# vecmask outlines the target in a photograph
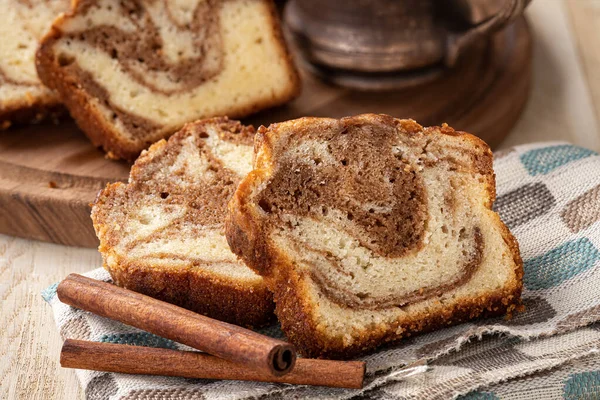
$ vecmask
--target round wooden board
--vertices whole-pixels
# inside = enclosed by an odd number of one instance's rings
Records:
[[[479,135],[493,147],[499,144],[516,122],[527,100],[531,78],[531,36],[525,18],[521,18],[485,43],[481,43],[462,59],[457,68],[444,74],[441,78],[426,84],[397,92],[358,92],[325,84],[302,70],[303,92],[299,98],[285,106],[263,112],[243,121],[256,126],[303,116],[339,117],[369,112],[389,114],[401,118],[412,118],[424,125],[437,125],[446,122],[455,128]],[[90,205],[99,190],[109,182],[128,179],[129,164],[105,159],[102,152],[94,148],[72,121],[66,120],[57,125],[50,123],[14,128],[0,133],[0,233],[76,246],[95,247],[97,243],[90,217]]]

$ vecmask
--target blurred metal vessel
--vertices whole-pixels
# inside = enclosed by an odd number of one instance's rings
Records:
[[[445,69],[453,66],[461,55],[475,42],[502,28],[522,14],[530,0],[289,0],[285,6],[284,19],[295,45],[312,70],[324,78],[342,86],[368,90],[390,89],[412,86],[437,78]]]

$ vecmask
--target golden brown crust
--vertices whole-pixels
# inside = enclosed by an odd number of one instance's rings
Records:
[[[92,218],[96,232],[100,240],[99,252],[103,255],[104,266],[118,285],[217,319],[247,327],[260,327],[274,320],[274,305],[271,294],[261,278],[241,280],[225,274],[218,274],[202,268],[202,262],[195,262],[191,257],[185,259],[187,264],[161,262],[159,266],[144,257],[133,258],[124,248],[118,249],[122,236],[126,215],[143,202],[144,197],[134,197],[148,190],[152,192],[173,189],[165,203],[177,196],[185,198],[174,203],[180,207],[188,207],[194,203],[202,203],[200,214],[189,210],[185,218],[195,218],[194,223],[200,226],[209,218],[223,218],[218,212],[223,201],[223,215],[228,197],[214,200],[214,205],[200,196],[211,195],[210,188],[194,186],[184,187],[175,182],[181,193],[175,193],[176,188],[169,189],[170,182],[149,182],[157,171],[177,157],[177,152],[186,138],[192,135],[202,138],[209,126],[218,129],[220,140],[250,145],[255,130],[250,126],[244,126],[237,121],[232,121],[225,117],[218,117],[189,124],[168,140],[160,140],[143,153],[132,167],[128,184],[119,182],[107,185],[98,195],[92,209]],[[213,174],[224,173],[216,170],[221,167],[215,164]],[[170,234],[174,235],[179,231],[176,227]],[[202,214],[203,209],[209,216]],[[208,264],[212,261],[202,261]]]
[[[489,317],[510,314],[515,311],[520,304],[521,287],[508,288],[486,296],[470,299],[443,309],[438,313],[422,313],[398,320],[384,329],[374,329],[358,338],[349,346],[343,343],[341,339],[328,337],[321,334],[315,322],[304,309],[313,306],[297,300],[304,298],[300,282],[296,279],[287,277],[276,282],[282,287],[276,287],[274,291],[274,299],[276,303],[276,313],[281,325],[289,340],[296,345],[305,357],[315,358],[347,359],[361,355],[383,344],[391,344],[400,342],[404,339],[416,334],[424,333],[461,323],[480,317]]]
[[[185,270],[174,268],[149,269],[147,265],[140,265],[117,259],[118,268],[110,268],[105,265],[117,285],[179,306],[212,318],[247,327],[259,327],[267,325],[274,320],[274,305],[271,292],[263,285],[251,287],[239,284],[234,281],[229,281],[204,273],[200,270]],[[108,249],[100,249],[102,253]]]
[[[77,13],[82,0],[74,0],[72,9],[55,20],[53,26],[42,40],[36,56],[36,68],[41,81],[48,87],[57,91],[60,95],[63,102],[78,125],[95,146],[103,148],[109,158],[134,161],[143,149],[148,147],[153,141],[147,143],[142,147],[133,142],[124,140],[114,127],[91,102],[94,97],[89,93],[69,74],[59,65],[53,50],[53,44],[62,37],[60,28],[64,22]],[[285,103],[297,96],[301,89],[300,78],[284,41],[276,9],[272,0],[260,0],[266,2],[269,7],[270,25],[273,34],[277,39],[281,56],[284,60],[290,73],[290,83],[287,92],[276,98],[272,98],[249,105],[233,107],[226,114],[232,118],[241,118],[263,109],[277,106]],[[167,137],[178,129],[163,136]]]
[[[0,68],[0,87],[8,88],[9,92],[17,92],[0,99],[0,130],[7,129],[13,125],[28,124],[35,124],[48,119],[55,121],[67,111],[56,94],[50,91],[36,77],[24,75],[19,76],[18,71],[24,69],[28,70],[33,66],[29,51],[32,46],[36,46],[41,35],[52,22],[53,18],[69,8],[70,1],[66,0],[47,2],[16,2],[12,4],[4,3],[4,11],[9,13],[9,19],[3,23],[13,27],[15,32],[27,33],[21,38],[2,38],[2,40],[15,40],[24,41],[14,55],[18,58],[18,62],[13,63],[10,56],[3,62],[6,68]]]
[[[62,101],[77,124],[88,137],[94,146],[101,147],[106,151],[109,158],[122,159],[133,161],[139,154],[141,150],[121,140],[118,133],[103,117],[97,108],[92,105],[90,95],[59,66],[52,48],[54,43],[61,37],[60,25],[70,17],[74,16],[81,1],[75,0],[70,11],[59,16],[41,42],[36,55],[36,67],[39,78],[46,85],[60,94]]]
[[[94,146],[99,147],[106,151],[109,158],[133,161],[139,154],[141,150],[123,141],[118,137],[118,133],[105,121],[98,110],[90,102],[90,96],[75,82],[70,81],[64,71],[56,65],[54,55],[50,49],[54,39],[60,36],[59,30],[53,27],[42,43],[37,53],[36,62],[38,74],[44,83],[61,94],[62,101],[77,124],[88,137]]]
[[[343,343],[343,339],[330,337],[324,334],[315,321],[311,312],[314,306],[309,300],[306,283],[293,268],[293,261],[267,241],[267,227],[261,225],[250,204],[251,194],[257,184],[268,178],[273,158],[271,141],[276,141],[277,123],[268,128],[260,127],[255,138],[255,168],[240,184],[229,205],[229,215],[226,225],[226,235],[231,248],[238,255],[252,268],[265,277],[267,284],[273,291],[276,304],[276,313],[284,331],[292,343],[296,345],[303,355],[310,357],[347,358],[361,354],[383,343],[393,343],[417,333],[429,331],[482,316],[509,314],[519,308],[522,288],[523,265],[516,240],[495,212],[494,217],[511,252],[515,263],[514,279],[511,284],[477,298],[468,298],[449,307],[445,306],[434,313],[423,312],[399,318],[393,324],[371,329],[354,340],[351,344]],[[459,136],[473,147],[482,150],[473,162],[478,172],[485,176],[488,198],[485,204],[491,210],[495,195],[495,179],[492,162],[492,154],[485,142],[472,135],[454,130],[446,125],[424,129],[412,120],[399,120],[383,115],[368,114],[354,117],[388,124],[394,123],[406,134],[420,132],[437,131],[449,136]],[[313,118],[303,118],[292,121],[298,135],[302,135],[302,130],[325,119]]]

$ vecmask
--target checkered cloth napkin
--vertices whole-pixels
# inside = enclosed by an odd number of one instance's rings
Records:
[[[307,398],[330,399],[370,398],[381,399],[553,399],[559,397],[571,399],[600,399],[600,321],[600,274],[600,156],[593,151],[563,143],[542,143],[522,146],[496,153],[497,195],[495,207],[518,240],[524,261],[524,303],[527,310],[509,321],[500,318],[476,321],[407,339],[397,346],[385,348],[362,358],[368,363],[364,390],[353,390],[235,381],[221,381],[133,375],[76,370],[88,399],[204,399]],[[57,299],[55,284],[43,293],[45,300],[51,305],[60,334],[65,338],[189,350],[183,345],[65,305]],[[109,275],[101,268],[87,274],[93,278],[110,281]],[[278,327],[274,325],[261,332],[276,337],[284,337]]]

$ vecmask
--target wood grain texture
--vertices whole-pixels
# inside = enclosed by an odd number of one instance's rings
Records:
[[[257,126],[304,116],[340,117],[370,112],[383,113],[402,118],[412,118],[424,125],[439,125],[445,121],[457,129],[479,135],[493,147],[498,145],[516,122],[528,98],[531,68],[531,38],[526,22],[521,19],[486,42],[481,42],[466,55],[455,69],[446,73],[439,79],[424,85],[394,92],[366,93],[330,86],[303,71],[303,93],[298,99],[284,106],[261,113],[243,121]],[[71,121],[57,125],[47,124],[11,129],[0,133],[0,206],[12,212],[0,214],[0,233],[70,245],[96,247],[98,243],[89,217],[90,207],[98,191],[108,182],[128,179],[128,164],[105,159],[102,153],[93,147]]]
[[[73,271],[83,272],[101,266],[101,258],[95,250],[72,248],[0,235],[0,339],[0,375],[2,379],[0,386],[0,399],[79,399],[84,397],[74,372],[60,368],[59,358],[62,341],[55,324],[51,309],[42,299],[41,291],[53,283],[57,282]]]
[[[129,165],[125,163],[106,160],[103,153],[93,147],[72,121],[67,120],[59,125],[51,124],[29,126],[0,132],[0,210],[11,210],[0,214],[0,233],[6,233],[18,236],[70,245],[96,247],[98,243],[94,233],[90,213],[90,204],[95,199],[96,193],[109,182],[128,179]]]

